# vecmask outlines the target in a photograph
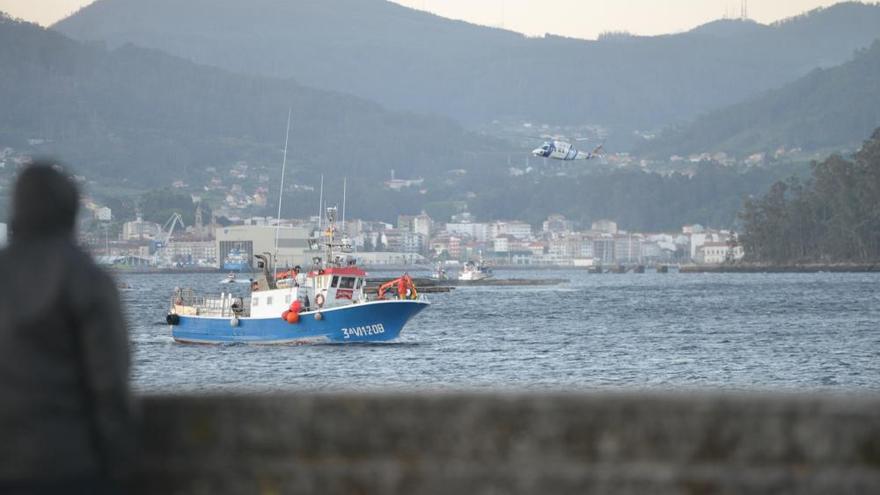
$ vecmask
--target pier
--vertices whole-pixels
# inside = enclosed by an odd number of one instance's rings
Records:
[[[605,393],[560,395],[544,394],[400,394],[332,394],[144,397],[143,451],[126,493],[137,494],[429,494],[461,493],[554,494],[777,494],[880,493],[880,396],[829,396]]]

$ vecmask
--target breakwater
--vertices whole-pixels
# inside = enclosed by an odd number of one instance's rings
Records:
[[[880,493],[880,396],[779,396],[620,394],[571,395],[377,394],[299,394],[278,396],[148,397],[144,398],[143,452],[127,494],[349,494],[542,493],[661,494]]]
[[[570,282],[570,279],[556,278],[549,278],[545,279],[533,278],[528,279],[520,278],[497,278],[493,278],[471,281],[465,281],[454,279],[412,278],[419,291],[423,293],[442,293],[451,291],[458,287],[513,287],[536,286],[554,286]],[[388,281],[388,279],[374,278],[369,278],[367,281],[366,291],[369,293],[376,293],[380,285]]]
[[[437,286],[453,287],[460,286],[494,286],[498,287],[511,286],[551,286],[567,283],[571,280],[562,278],[490,278],[481,280],[467,281],[458,280],[453,278],[447,279],[434,279],[430,278],[414,277],[413,281],[419,288]],[[369,278],[367,281],[368,285],[379,285],[390,280],[379,278]]]

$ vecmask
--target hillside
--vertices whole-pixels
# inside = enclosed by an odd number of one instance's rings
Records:
[[[380,0],[150,0],[99,0],[54,27],[76,39],[103,41],[114,47],[127,42],[159,49],[203,63],[243,73],[291,77],[305,85],[348,92],[394,108],[449,116],[469,126],[506,118],[558,124],[600,124],[619,128],[622,140],[631,137],[631,130],[659,128],[787,83],[815,69],[839,64],[880,36],[880,5],[845,3],[769,26],[739,21],[722,21],[676,35],[588,41],[555,37],[529,38],[510,32],[445,19]]]
[[[446,119],[390,112],[375,104],[353,96],[307,88],[288,80],[244,76],[193,63],[152,50],[126,45],[112,49],[79,43],[50,30],[0,16],[0,145],[26,150],[31,139],[47,141],[30,151],[61,156],[91,179],[136,183],[141,187],[168,184],[177,179],[201,185],[213,174],[223,174],[240,160],[249,162],[252,171],[263,169],[275,178],[281,159],[287,108],[293,108],[290,161],[292,173],[308,183],[315,183],[318,169],[331,175],[354,175],[375,184],[395,168],[403,178],[440,174],[449,169],[486,166],[479,152],[492,150],[492,144]],[[207,167],[219,169],[208,174]]]
[[[797,81],[744,102],[705,114],[686,126],[668,130],[659,139],[644,146],[641,151],[646,154],[663,157],[673,154],[687,154],[708,151],[723,151],[741,156],[750,153],[775,150],[781,147],[811,150],[848,148],[856,150],[862,138],[880,125],[880,41],[858,53],[852,61],[829,69],[817,69]]]

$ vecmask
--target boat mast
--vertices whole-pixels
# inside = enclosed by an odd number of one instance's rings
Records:
[[[323,209],[323,193],[324,177],[322,173],[320,181],[319,206],[318,211],[318,231],[321,232],[322,230],[322,219],[324,214]]]
[[[286,166],[289,138],[290,125],[291,121],[292,107],[289,107],[284,149],[279,193],[278,204],[278,210],[276,222],[276,227],[274,251],[273,257],[277,260],[279,239],[280,233],[280,221],[282,206],[282,202],[284,187],[284,182]]]
[[[327,248],[327,258],[326,262],[330,267],[334,262],[333,251],[335,235],[335,224],[337,211],[336,207],[329,207],[326,211],[328,223],[327,235],[328,239],[326,244]]]
[[[346,201],[346,195],[347,179],[345,176],[343,186],[343,201],[341,221],[342,225],[343,233],[344,236],[345,230],[345,223]]]

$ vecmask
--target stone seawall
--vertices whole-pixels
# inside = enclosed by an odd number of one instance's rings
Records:
[[[755,263],[740,263],[736,264],[714,265],[685,265],[680,268],[680,273],[817,273],[821,272],[852,273],[880,272],[880,264],[835,263],[829,264],[814,263],[804,264],[777,264]]]
[[[880,397],[828,396],[824,397],[597,394],[583,395],[547,395],[390,394],[384,395],[302,395],[223,397],[148,397],[144,399],[143,453],[128,494],[571,494],[591,493],[612,494],[880,494]]]

